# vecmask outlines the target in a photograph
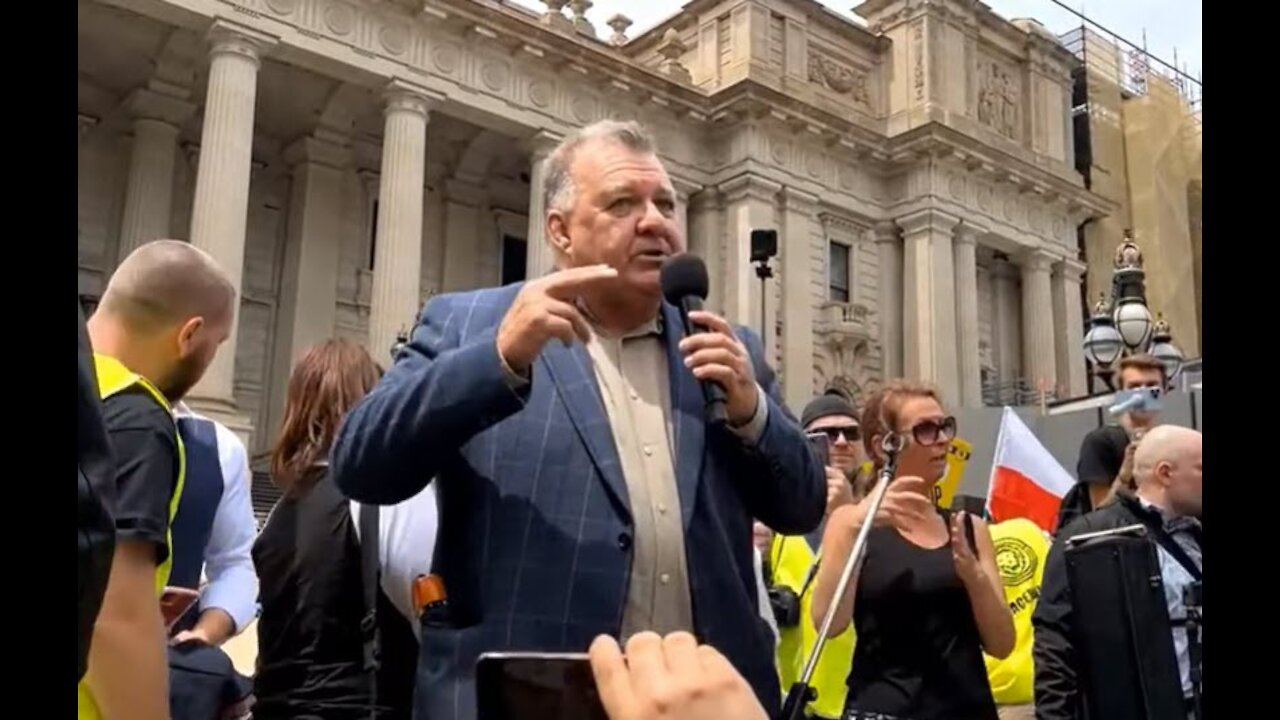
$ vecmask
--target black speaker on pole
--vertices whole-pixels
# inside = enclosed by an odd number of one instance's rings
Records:
[[[755,263],[765,263],[778,254],[778,235],[776,229],[753,229],[750,233],[750,262]]]
[[[1138,525],[1113,531],[1071,537],[1065,555],[1073,609],[1072,625],[1077,677],[1089,720],[1165,720],[1187,716],[1155,543],[1148,538],[1145,526]]]

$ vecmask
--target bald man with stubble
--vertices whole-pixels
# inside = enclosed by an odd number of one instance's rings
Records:
[[[116,544],[105,595],[94,629],[86,674],[78,687],[78,719],[87,720],[102,718],[163,719],[169,718],[168,671],[165,628],[159,597],[168,580],[171,553],[169,531],[183,482],[183,450],[171,409],[200,379],[232,329],[236,291],[224,272],[209,255],[183,241],[159,240],[140,246],[121,263],[109,282],[98,309],[87,323],[102,401],[103,418],[114,453],[114,475]]]
[[[1184,698],[1189,706],[1193,697],[1187,631],[1177,620],[1185,618],[1184,591],[1190,584],[1199,582],[1202,570],[1202,433],[1188,428],[1162,424],[1147,431],[1133,454],[1136,491],[1120,490],[1112,502],[1079,518],[1060,531],[1046,561],[1040,598],[1032,620],[1035,631],[1034,647],[1036,716],[1040,720],[1075,720],[1083,710],[1084,700],[1078,677],[1080,669],[1072,640],[1072,604],[1065,557],[1066,540],[1078,535],[1144,524],[1151,530],[1146,537],[1157,543],[1157,555],[1170,619],[1175,621],[1172,633]]]

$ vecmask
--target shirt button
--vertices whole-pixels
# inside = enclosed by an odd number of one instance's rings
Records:
[[[665,585],[669,584],[670,580],[670,575],[667,573],[662,573],[659,578],[661,583]]]
[[[649,445],[643,445],[643,451],[646,456],[652,456],[652,447]]]
[[[667,508],[665,504],[660,503],[657,507],[658,513],[665,515],[667,511]]]
[[[629,394],[630,398],[633,400],[637,400],[638,398],[638,394],[635,390],[631,390]]]

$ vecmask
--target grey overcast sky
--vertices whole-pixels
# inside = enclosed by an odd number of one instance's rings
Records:
[[[1202,0],[1063,0],[1064,4],[1084,13],[1092,20],[1141,47],[1145,28],[1148,51],[1172,65],[1176,48],[1177,64],[1193,77],[1198,77],[1202,61]],[[627,33],[631,38],[676,13],[686,0],[595,0],[594,6],[587,14],[603,37],[610,32],[604,22],[619,11],[636,22]],[[1080,25],[1080,20],[1050,0],[984,0],[994,11],[1009,19],[1033,17],[1059,36]],[[817,0],[842,16],[853,19],[852,9],[858,0]],[[545,9],[540,0],[509,0],[514,3],[538,10]]]

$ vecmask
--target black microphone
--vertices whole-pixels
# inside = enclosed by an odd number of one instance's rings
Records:
[[[686,336],[706,331],[690,322],[688,313],[703,310],[703,302],[708,294],[709,282],[707,270],[703,260],[696,255],[686,253],[669,258],[661,268],[660,281],[664,298],[678,309]],[[711,381],[701,381],[706,407],[707,422],[715,424],[724,423],[727,418],[725,389],[718,383]]]

